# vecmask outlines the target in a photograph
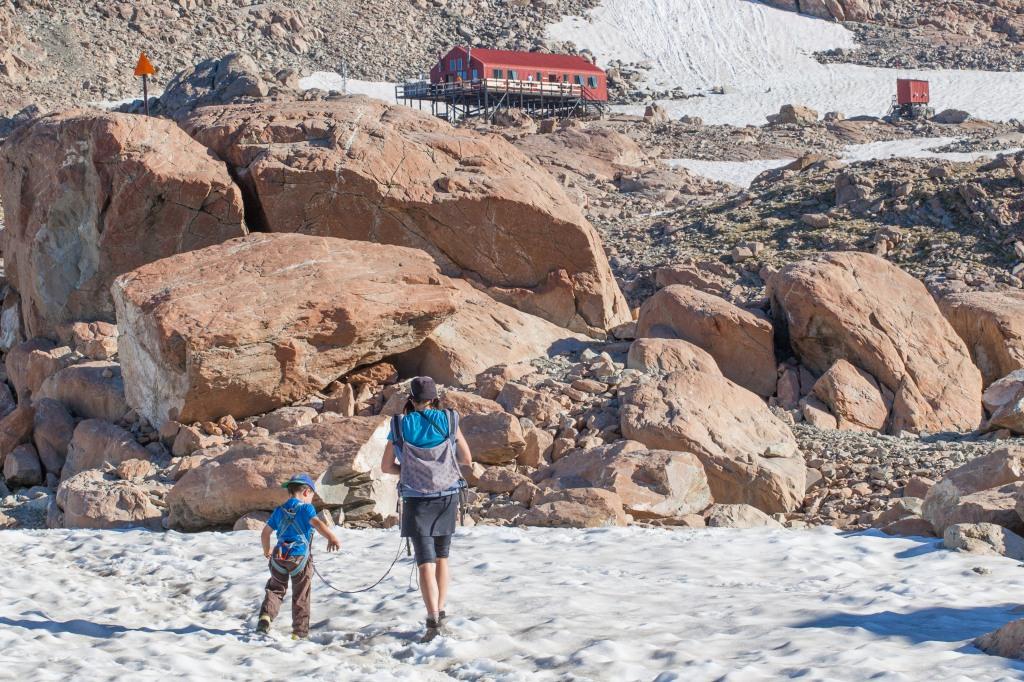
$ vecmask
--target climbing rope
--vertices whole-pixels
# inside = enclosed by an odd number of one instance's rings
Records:
[[[374,583],[367,587],[355,590],[343,590],[336,587],[324,578],[317,569],[316,564],[313,564],[313,571],[322,582],[330,589],[340,594],[356,594],[370,591],[382,583],[389,575],[401,557],[402,549],[404,538],[400,538],[400,542],[395,557],[384,574]]]

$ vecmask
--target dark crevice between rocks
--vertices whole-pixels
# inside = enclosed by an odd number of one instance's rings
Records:
[[[249,233],[262,232],[271,232],[266,214],[254,185],[244,177],[244,170],[240,171],[229,163],[224,164],[232,181],[240,190],[242,195],[244,219]]]

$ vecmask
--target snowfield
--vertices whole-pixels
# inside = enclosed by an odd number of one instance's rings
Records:
[[[762,124],[785,103],[808,105],[822,113],[835,110],[850,115],[884,115],[889,107],[897,77],[924,78],[931,81],[932,102],[937,109],[958,108],[992,121],[1024,117],[1024,73],[892,70],[851,65],[823,65],[813,59],[814,51],[855,47],[854,35],[838,24],[775,9],[747,0],[607,0],[585,17],[568,18],[548,29],[551,39],[570,40],[592,52],[603,66],[613,59],[651,65],[648,82],[658,89],[680,86],[690,93],[706,92],[717,86],[725,86],[726,94],[663,103],[674,118],[686,114],[702,117],[707,123]],[[642,113],[643,106],[622,108],[629,113]]]
[[[334,72],[328,72],[320,71],[312,74],[299,80],[299,89],[306,90],[315,88],[327,91],[332,90],[349,94],[359,94],[382,100],[390,104],[395,104],[395,83],[367,81],[351,78],[347,78],[347,83],[341,74]]]
[[[956,138],[943,137],[939,138],[915,138],[867,143],[847,146],[839,158],[842,163],[850,163],[891,158],[915,158],[947,160],[957,162],[972,162],[977,160],[994,158],[1000,154],[1014,154],[1022,150],[1019,146],[995,151],[961,152],[940,152],[932,151],[955,142]],[[693,159],[671,159],[666,162],[672,167],[683,167],[696,174],[710,179],[729,183],[747,189],[759,174],[765,171],[784,166],[796,159],[790,158],[766,160],[736,161],[713,161]]]
[[[422,615],[418,593],[410,592],[411,565],[404,559],[380,589],[344,598],[315,583],[311,642],[288,640],[290,612],[285,608],[269,641],[249,634],[267,572],[256,533],[157,534],[138,531],[4,531],[0,538],[7,573],[0,608],[0,678],[35,680],[395,680],[731,680],[1008,680],[1024,678],[1024,663],[980,654],[969,641],[1017,617],[1015,602],[1024,592],[1024,573],[1013,560],[948,553],[934,540],[890,538],[868,533],[845,537],[829,529],[782,531],[600,529],[592,530],[471,528],[462,530],[453,545],[454,586],[448,635],[426,645],[417,643]],[[330,581],[350,589],[374,582],[390,561],[399,542],[395,531],[342,531],[343,552],[319,557],[319,568]]]

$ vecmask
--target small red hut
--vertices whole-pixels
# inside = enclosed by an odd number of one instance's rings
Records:
[[[934,110],[930,108],[930,87],[928,81],[923,80],[899,78],[897,82],[897,92],[890,107],[889,118],[893,120],[925,118],[934,115]]]
[[[517,91],[534,84],[542,90],[549,86],[557,84],[579,90],[586,101],[606,102],[608,98],[607,77],[603,70],[579,56],[473,48],[469,49],[459,46],[451,49],[430,71],[431,84],[451,83],[468,81],[509,82]]]

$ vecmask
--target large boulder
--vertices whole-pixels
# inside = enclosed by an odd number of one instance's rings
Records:
[[[391,359],[404,376],[428,375],[443,384],[463,386],[474,383],[478,374],[497,365],[514,364],[540,357],[546,357],[580,349],[588,339],[545,320],[496,301],[463,281],[454,281],[459,291],[456,301],[456,312],[433,331],[425,341],[416,348]]]
[[[58,506],[63,512],[63,525],[67,528],[107,529],[144,528],[159,530],[162,524],[162,511],[153,502],[145,489],[135,482],[118,480],[97,470],[87,470],[62,482],[57,491],[56,500]]]
[[[298,234],[257,234],[155,262],[118,278],[113,287],[118,312],[120,358],[124,369],[129,403],[155,426],[172,419],[183,423],[263,413],[305,397],[350,370],[416,347],[455,310],[454,290],[427,255],[414,249]]]
[[[950,294],[939,300],[939,306],[946,318],[966,344],[975,363],[981,371],[985,386],[1017,370],[1024,369],[1024,293],[1015,289],[997,292],[977,291]]]
[[[684,285],[671,285],[657,292],[641,306],[636,330],[637,338],[650,337],[686,340],[708,352],[715,360],[722,374],[738,384],[762,396],[769,396],[775,393],[777,377],[777,364],[774,353],[773,330],[771,323],[755,314],[737,307],[721,298]]]
[[[819,113],[815,110],[809,107],[797,104],[784,104],[780,109],[779,113],[766,116],[770,124],[786,124],[803,126],[812,125],[818,121],[819,117]]]
[[[957,524],[974,524],[991,523],[1008,529],[1018,534],[1024,534],[1024,521],[1017,511],[1019,498],[1024,491],[1024,482],[1020,481],[960,496],[953,504],[941,507],[933,505],[924,507],[924,516],[932,525],[937,534],[942,535],[951,526]]]
[[[594,528],[627,525],[627,518],[623,510],[623,501],[616,493],[600,488],[572,488],[547,492],[535,498],[529,510],[518,520],[522,525],[545,527]]]
[[[75,430],[75,420],[62,403],[52,399],[44,398],[34,401],[34,413],[32,438],[41,461],[46,470],[59,476],[65,463],[68,449]]]
[[[125,386],[122,376],[122,369],[119,364],[105,361],[92,361],[66,367],[45,380],[35,396],[38,399],[48,398],[63,403],[68,409],[81,418],[106,420],[112,422],[118,422],[130,411],[125,396]]]
[[[704,372],[719,373],[719,368],[714,358],[706,351],[687,341],[679,339],[641,338],[631,342],[627,358],[627,368],[650,373],[670,373],[678,370],[691,369]]]
[[[550,133],[527,135],[516,139],[514,143],[517,148],[554,175],[569,174],[598,178],[605,181],[613,181],[625,171],[635,171],[649,164],[642,147],[628,135],[605,126],[584,126],[568,125]]]
[[[1016,370],[990,384],[983,394],[983,405],[990,416],[986,426],[990,429],[996,429],[1005,428],[1017,434],[1024,434],[1024,370]]]
[[[266,96],[271,87],[261,76],[259,67],[249,55],[233,53],[219,58],[213,58],[202,61],[193,68],[176,74],[166,86],[155,108],[155,112],[179,120],[185,118],[195,109],[202,106],[221,105],[254,100]]]
[[[862,253],[844,252],[790,264],[771,277],[767,283],[773,311],[792,348],[806,366],[822,374],[840,358],[865,371],[895,395],[890,421],[891,431],[970,431],[978,428],[982,420],[981,400],[982,376],[971,360],[966,346],[941,313],[922,283],[882,258]]]
[[[1020,561],[1024,561],[1024,538],[1005,528],[991,523],[969,524],[965,523],[948,526],[943,535],[943,543],[946,548],[970,553],[998,555],[1007,557]]]
[[[0,150],[0,198],[5,209],[6,225],[0,240],[8,278],[19,292],[27,336],[56,336],[60,324],[82,320],[114,321],[114,305],[108,288],[115,277],[142,265],[173,254],[214,244],[246,233],[241,193],[222,162],[169,120],[95,111],[72,111],[38,118],[14,132]]]
[[[22,403],[14,410],[0,419],[0,458],[4,457],[19,445],[30,441],[33,432],[35,411],[31,403]]]
[[[769,513],[794,511],[803,502],[807,470],[790,428],[771,412],[759,397],[717,373],[681,369],[659,380],[648,378],[627,389],[622,399],[621,424],[623,436],[654,449],[694,453],[704,466],[715,502],[729,504],[749,504]]]
[[[136,459],[148,460],[149,454],[146,449],[135,440],[131,433],[111,423],[96,419],[88,419],[79,423],[75,428],[67,450],[67,456],[61,474],[64,481],[83,471],[91,469],[102,469],[107,465],[116,466],[125,461]]]
[[[596,232],[549,174],[497,136],[485,137],[405,107],[397,107],[359,95],[322,102],[268,103],[202,108],[184,123],[185,130],[229,162],[259,218],[258,229],[382,242],[425,249],[447,273],[478,281],[508,303],[576,331],[603,330],[629,320],[628,307],[614,280]]]
[[[838,420],[837,425],[840,430],[880,430],[884,428],[888,413],[888,409],[876,381],[870,375],[854,366],[844,359],[839,359],[818,379],[813,388],[813,393],[826,404]]]
[[[29,390],[30,359],[39,354],[46,354],[53,350],[57,345],[48,338],[36,337],[14,345],[4,356],[4,369],[9,380],[19,401],[26,401],[30,399],[32,391],[38,389],[38,384]]]
[[[930,487],[925,496],[923,506],[923,516],[929,520],[941,534],[949,524],[947,519],[963,497],[1009,484],[1024,480],[1024,447],[1011,445],[975,458],[948,472],[935,484]]]
[[[755,507],[745,504],[715,504],[707,511],[706,518],[707,527],[718,528],[746,529],[755,528],[782,528],[783,526],[774,519]]]
[[[975,458],[949,472],[929,489],[924,499],[922,515],[932,524],[938,534],[942,534],[947,527],[956,523],[993,522],[1018,532],[1024,531],[1024,521],[1014,513],[1016,488],[1024,478],[1024,448],[1017,446],[1009,446]]]
[[[246,513],[260,510],[271,511],[286,500],[287,492],[279,486],[296,472],[308,472],[317,482],[318,497],[324,504],[343,507],[347,520],[381,525],[394,521],[396,512],[397,493],[395,477],[383,474],[379,468],[389,428],[387,417],[353,417],[333,422],[295,428],[264,438],[248,438],[230,445],[224,454],[208,459],[184,474],[167,496],[170,527],[179,530],[195,530],[230,525]]]
[[[539,486],[558,488],[602,488],[618,494],[627,513],[638,519],[675,518],[701,512],[712,503],[711,491],[703,467],[697,457],[690,453],[649,449],[640,443],[631,441],[621,441],[587,450],[577,450],[561,458],[538,475],[544,477]]]
[[[490,413],[462,415],[460,421],[460,429],[467,441],[475,461],[493,465],[513,462],[526,451],[526,443],[520,422],[515,416],[504,412],[490,412]]]
[[[16,447],[4,458],[3,473],[6,483],[11,486],[22,487],[28,487],[37,485],[43,482],[43,469],[35,448],[30,444],[26,443]]]
[[[984,635],[973,641],[976,647],[988,654],[1014,659],[1024,659],[1024,619],[1019,619],[1011,622],[993,632]]]
[[[947,527],[956,523],[995,523],[1020,533],[1024,531],[1024,522],[1021,515],[1015,512],[1017,489],[1024,480],[1024,446],[1010,445],[972,460],[950,471],[929,488],[925,498],[922,515],[933,525],[940,537]]]

